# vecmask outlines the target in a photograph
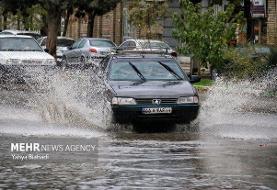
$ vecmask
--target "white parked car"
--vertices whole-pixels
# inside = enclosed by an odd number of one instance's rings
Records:
[[[8,30],[2,30],[4,31],[0,32],[0,35],[23,35],[30,36],[36,39],[40,38],[41,36],[38,32],[30,31],[15,30],[11,30],[7,29]]]
[[[118,50],[132,52],[145,52],[143,53],[152,52],[158,52],[172,55],[173,57],[177,57],[177,52],[173,49],[166,43],[162,41],[156,40],[138,39],[128,39],[122,43],[118,48]]]
[[[22,74],[22,70],[31,70],[27,68],[33,68],[38,67],[43,68],[56,66],[56,63],[54,57],[44,51],[34,38],[28,36],[18,35],[20,36],[14,35],[0,35],[0,77],[1,79],[12,75],[12,77]]]

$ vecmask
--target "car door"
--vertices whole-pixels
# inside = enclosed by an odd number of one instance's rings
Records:
[[[78,51],[76,52],[77,60],[79,61],[84,59],[85,60],[88,56],[88,50],[89,52],[88,48],[89,49],[87,46],[88,41],[87,39],[83,39],[79,44],[78,47]]]
[[[83,39],[80,39],[76,41],[70,48],[70,50],[65,53],[66,58],[68,63],[74,63],[76,58],[76,51],[78,51],[77,48],[78,50],[78,46],[82,40]]]

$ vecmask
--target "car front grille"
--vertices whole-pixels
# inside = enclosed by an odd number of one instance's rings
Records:
[[[24,59],[23,61],[22,59],[22,64],[27,65],[39,65],[43,64],[43,60],[37,59],[33,59],[27,60],[29,59]]]
[[[177,102],[177,98],[138,98],[140,99],[135,99],[138,105],[139,104],[156,104],[152,102],[154,101],[152,100],[160,100],[160,104],[176,104]]]

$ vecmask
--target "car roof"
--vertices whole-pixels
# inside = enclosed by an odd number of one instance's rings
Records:
[[[74,39],[69,37],[61,36],[57,36],[57,39],[62,39],[73,40],[74,42]],[[48,36],[44,36],[42,37],[38,39],[46,39],[47,37]]]
[[[155,40],[149,39],[151,40],[145,39],[128,39],[125,41],[131,41],[129,40],[135,41],[139,43],[146,43],[150,42],[151,43],[155,42],[166,43],[166,42],[159,40]]]
[[[8,29],[6,30],[1,31],[4,32],[9,32],[14,34],[23,33],[31,33],[40,35],[38,32],[30,31],[16,30]]]
[[[14,37],[19,38],[27,38],[34,39],[30,36],[24,35],[1,35],[0,33],[0,38],[16,38]]]
[[[115,58],[122,59],[120,58],[126,59],[130,59],[131,57],[131,59],[135,58],[142,59],[140,58],[146,59],[144,58],[149,59],[175,59],[170,55],[162,53],[151,53],[153,52],[149,53],[148,52],[146,53],[142,53],[126,52],[123,52],[119,53],[110,55],[114,58]]]
[[[112,40],[105,38],[93,38],[87,37],[83,37],[82,39],[95,40],[100,40],[111,41],[112,43]]]

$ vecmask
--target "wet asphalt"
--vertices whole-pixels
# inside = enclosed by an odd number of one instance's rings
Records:
[[[241,110],[231,111],[227,96],[220,94],[213,94],[208,92],[200,93],[202,108],[198,119],[189,125],[171,125],[160,123],[156,124],[135,126],[144,130],[138,130],[130,125],[123,126],[115,125],[108,128],[97,121],[100,114],[95,114],[95,119],[89,120],[83,111],[88,111],[80,102],[80,110],[76,103],[66,104],[63,109],[71,110],[71,116],[59,118],[62,114],[59,107],[62,103],[51,101],[51,106],[44,108],[35,98],[33,91],[27,90],[23,87],[7,88],[2,86],[0,93],[0,189],[160,189],[259,189],[263,190],[272,189],[277,189],[277,115],[274,110],[277,104],[274,98],[254,100],[260,102],[255,108],[259,108],[267,102],[268,111],[256,109],[245,109],[248,105],[244,102]],[[61,143],[72,144],[77,143],[74,139],[78,139],[79,144],[86,142],[96,142],[97,150],[93,155],[77,152],[63,153],[58,160],[20,162],[12,159],[9,151],[11,142],[24,142],[33,138],[46,142],[54,138]],[[47,110],[58,112],[53,120],[50,114],[46,114]],[[214,96],[218,96],[216,102],[211,106]],[[236,97],[238,102],[241,97]]]

